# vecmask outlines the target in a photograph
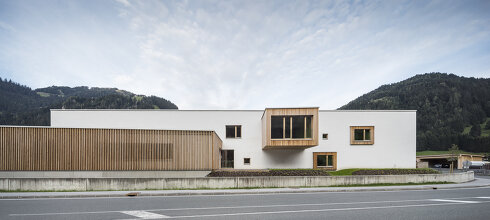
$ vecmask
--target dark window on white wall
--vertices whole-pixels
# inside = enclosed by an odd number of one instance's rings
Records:
[[[221,150],[221,168],[234,168],[234,150]]]
[[[322,135],[322,139],[327,140],[328,140],[328,133],[323,133]]]
[[[250,165],[250,158],[244,158],[244,165]]]
[[[271,116],[271,139],[289,139],[291,138],[296,139],[305,139],[312,138],[312,116]]]
[[[241,138],[241,125],[227,125],[226,128],[226,138]]]
[[[351,144],[356,145],[370,145],[374,144],[374,126],[351,126]]]

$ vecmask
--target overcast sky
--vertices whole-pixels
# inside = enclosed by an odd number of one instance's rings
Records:
[[[474,77],[490,77],[490,1],[465,0],[461,1],[304,1],[250,1],[133,1],[129,0],[107,1],[44,1],[0,0],[0,77],[10,79],[33,88],[55,85],[66,86],[115,87],[139,94],[160,96],[174,102],[181,109],[261,109],[269,107],[317,106],[323,109],[335,109],[383,84],[398,82],[415,75],[430,72],[445,72]]]

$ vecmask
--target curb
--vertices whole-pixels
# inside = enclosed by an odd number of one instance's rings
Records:
[[[272,188],[260,190],[247,190],[235,191],[234,189],[220,190],[211,190],[208,192],[198,192],[200,191],[192,192],[187,191],[181,192],[156,192],[134,191],[121,191],[116,193],[98,194],[93,192],[89,192],[86,194],[73,194],[47,195],[14,195],[10,196],[1,194],[7,194],[9,193],[0,193],[0,199],[23,199],[46,198],[113,198],[136,197],[169,196],[192,196],[215,195],[227,195],[266,194],[299,193],[330,192],[347,192],[380,191],[393,191],[416,190],[430,190],[447,189],[470,188],[478,188],[490,186],[490,183],[466,186],[462,183],[464,185],[447,186],[443,184],[439,185],[421,185],[418,187],[397,187],[389,188],[372,186],[374,187],[364,187],[356,188],[352,187],[318,188],[306,188],[302,189],[284,188]],[[134,192],[137,196],[129,196],[126,194]],[[46,193],[44,192],[40,192],[39,194]]]

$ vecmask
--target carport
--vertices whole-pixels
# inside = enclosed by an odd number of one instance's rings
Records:
[[[423,163],[424,162],[428,163],[428,167],[433,168],[435,164],[447,164],[451,163],[447,160],[453,156],[454,155],[448,154],[441,154],[437,155],[430,155],[416,156],[417,164]],[[483,157],[482,155],[462,154],[458,154],[460,155],[456,155],[458,159],[457,162],[457,169],[462,169],[463,167],[463,162],[468,160],[469,161],[482,161]]]

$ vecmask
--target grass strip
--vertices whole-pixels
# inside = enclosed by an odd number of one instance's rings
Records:
[[[424,185],[443,184],[454,184],[454,182],[434,182],[416,183],[411,182],[407,183],[389,183],[371,184],[361,184],[343,185],[337,185],[327,186],[330,187],[359,187],[384,186],[395,186],[414,185]]]

